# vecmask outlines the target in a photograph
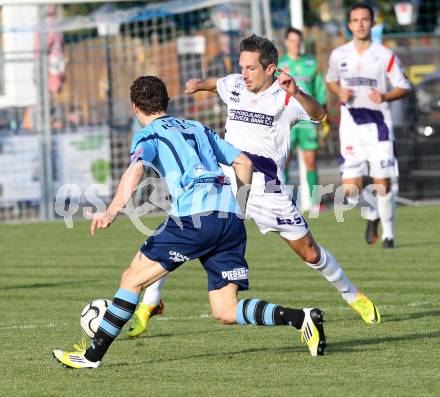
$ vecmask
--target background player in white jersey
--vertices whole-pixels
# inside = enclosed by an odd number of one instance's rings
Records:
[[[337,95],[341,102],[340,140],[341,170],[346,194],[352,198],[354,185],[360,190],[363,186],[363,176],[369,175],[373,178],[373,182],[381,187],[378,191],[376,208],[368,215],[367,231],[365,236],[368,244],[376,243],[379,218],[382,228],[383,248],[394,248],[395,197],[390,187],[390,178],[398,176],[398,166],[395,152],[393,128],[388,102],[401,98],[409,93],[411,86],[403,72],[398,59],[392,51],[371,41],[371,30],[374,23],[374,13],[368,5],[359,4],[352,7],[348,14],[348,26],[353,35],[353,40],[333,50],[331,54],[326,78],[329,90]]]
[[[364,295],[352,285],[331,253],[315,242],[306,222],[292,201],[283,184],[282,169],[289,149],[291,125],[300,120],[313,120],[318,123],[325,115],[324,109],[316,100],[299,89],[292,77],[282,71],[277,80],[274,76],[277,69],[278,53],[273,43],[266,39],[254,35],[243,40],[240,46],[240,65],[243,73],[229,75],[223,78],[211,78],[204,80],[189,80],[186,85],[186,92],[207,91],[218,92],[228,108],[225,139],[244,152],[250,157],[254,165],[254,173],[247,208],[247,216],[254,220],[262,233],[275,232],[313,269],[317,270],[339,291],[346,302],[359,313],[365,322],[371,324],[380,322],[380,315],[375,305]],[[150,295],[156,296],[157,305],[158,299],[156,291],[161,285],[152,285],[146,292],[147,304]],[[140,320],[132,327],[142,332],[146,329],[141,329]],[[229,173],[231,180],[236,179]]]

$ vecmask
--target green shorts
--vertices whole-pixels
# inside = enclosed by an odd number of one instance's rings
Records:
[[[291,130],[291,150],[297,149],[297,145],[303,150],[315,150],[319,149],[319,144],[318,127],[310,122],[306,121],[299,121]]]

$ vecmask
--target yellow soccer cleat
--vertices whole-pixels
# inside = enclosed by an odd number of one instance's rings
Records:
[[[74,346],[76,350],[75,352],[66,352],[62,350],[53,350],[54,357],[66,367],[71,368],[79,369],[84,368],[98,368],[100,365],[100,361],[94,362],[90,361],[84,357],[86,350],[86,343],[83,339],[80,344],[75,344]]]
[[[159,315],[163,313],[164,308],[164,304],[162,300],[160,300],[159,304],[154,306],[148,305],[141,302],[133,315],[132,321],[128,333],[128,337],[136,337],[147,331],[149,319],[155,315]]]
[[[378,309],[371,300],[359,291],[357,291],[355,301],[349,304],[361,317],[367,324],[379,324],[381,320],[380,313]]]
[[[316,308],[304,308],[305,317],[300,331],[301,340],[306,343],[312,356],[324,355],[324,350],[326,346],[326,340],[324,332],[323,323],[323,319],[324,313],[320,309]]]

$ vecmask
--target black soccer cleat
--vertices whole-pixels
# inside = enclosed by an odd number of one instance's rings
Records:
[[[384,249],[393,248],[394,248],[394,240],[392,239],[387,239],[387,238],[383,240],[382,245]]]
[[[380,220],[379,219],[372,221],[368,220],[367,222],[367,226],[365,234],[365,240],[367,244],[371,245],[376,243],[378,239],[378,227]]]

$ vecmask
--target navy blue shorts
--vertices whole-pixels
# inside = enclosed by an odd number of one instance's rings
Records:
[[[195,215],[201,222],[193,222],[193,216],[178,217],[177,222],[181,222],[182,228],[170,217],[156,229],[164,229],[156,235],[149,237],[139,250],[148,258],[159,263],[168,271],[172,271],[188,260],[199,259],[208,275],[208,291],[219,289],[230,283],[238,284],[240,290],[245,290],[249,288],[248,279],[248,266],[244,257],[246,246],[246,232],[243,220],[238,218],[235,214],[227,213],[221,213],[228,218],[220,218],[218,212],[214,212],[208,215],[204,214]]]

